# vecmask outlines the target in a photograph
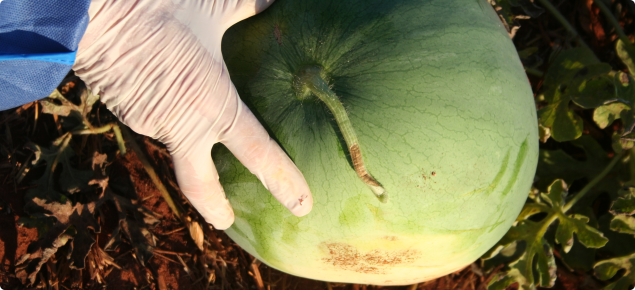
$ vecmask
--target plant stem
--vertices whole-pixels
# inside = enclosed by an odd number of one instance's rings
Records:
[[[154,169],[139,146],[130,132],[127,127],[120,124],[118,127],[120,128],[124,138],[128,143],[139,159],[144,167],[144,168],[168,205],[178,219],[182,221],[186,221],[183,216],[182,212],[177,206],[174,202],[169,193],[159,178]]]
[[[610,163],[606,166],[602,172],[601,172],[594,178],[572,199],[563,207],[563,212],[567,212],[570,209],[581,199],[599,182],[611,171],[616,164],[620,161],[627,151],[622,151],[614,156]]]
[[[72,131],[71,134],[76,135],[84,135],[97,134],[101,134],[109,131],[113,128],[114,124],[115,123],[110,123],[106,125],[98,128],[93,128],[80,130]]]
[[[540,230],[536,236],[539,237],[543,237],[546,232],[551,224],[558,218],[558,214],[555,212],[551,212],[548,216],[544,218],[544,222],[545,221],[540,229]]]
[[[120,152],[121,156],[125,156],[127,152],[125,145],[125,141],[124,141],[120,127],[116,124],[114,124],[112,129],[115,135]]]
[[[100,134],[108,132],[112,129],[115,135],[120,152],[122,156],[126,154],[126,149],[120,128],[116,123],[110,123],[106,125],[98,128],[83,129],[85,130],[77,130],[70,133],[76,135],[81,135]]]
[[[352,160],[354,168],[358,176],[373,192],[382,202],[386,201],[384,196],[385,190],[366,170],[363,159],[357,136],[346,111],[336,94],[330,89],[328,85],[323,79],[320,74],[322,69],[315,66],[307,66],[299,72],[300,82],[321,100],[325,103],[335,118],[339,128],[344,138]]]
[[[591,50],[588,46],[582,39],[578,33],[575,29],[557,9],[549,0],[537,0],[564,26],[564,27],[575,39],[579,45],[588,49]]]
[[[627,35],[624,32],[618,21],[608,7],[600,0],[594,0],[595,5],[597,5],[602,13],[603,13],[609,22],[611,23],[614,28],[616,33],[621,40],[626,44],[630,44],[631,42]]]
[[[72,139],[72,134],[68,133],[66,133],[61,137],[57,139],[60,140],[60,138],[63,138],[60,144],[56,153],[56,156],[51,167],[51,172],[54,172],[56,168],[59,163],[59,159],[62,153],[66,148],[69,144],[71,139]],[[53,183],[53,178],[54,174],[50,174],[48,183],[50,188]]]
[[[635,183],[635,147],[628,150],[630,154],[629,158],[629,162],[630,168],[629,166],[630,172],[630,182],[631,182]]]

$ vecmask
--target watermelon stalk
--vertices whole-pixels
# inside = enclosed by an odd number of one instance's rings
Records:
[[[385,202],[387,201],[385,190],[377,180],[370,175],[365,166],[357,135],[351,123],[347,113],[343,105],[335,93],[331,90],[329,86],[322,76],[322,68],[315,66],[306,66],[299,71],[296,86],[301,90],[297,91],[306,93],[307,89],[325,103],[328,108],[333,115],[344,138],[353,164],[354,169],[361,181],[365,183],[377,197],[380,201]]]

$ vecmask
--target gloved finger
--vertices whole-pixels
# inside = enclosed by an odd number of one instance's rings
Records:
[[[223,230],[228,228],[234,223],[234,213],[232,208],[219,181],[219,177],[211,157],[211,147],[206,144],[200,144],[199,147],[193,150],[184,150],[175,152],[171,152],[177,181],[183,193],[204,218],[207,222],[212,224],[214,228]]]
[[[224,144],[242,164],[258,177],[263,184],[277,200],[297,216],[304,216],[311,211],[313,204],[313,198],[305,178],[289,157],[268,134],[253,114],[242,101],[237,100],[236,114],[232,124],[220,137],[220,142]]]

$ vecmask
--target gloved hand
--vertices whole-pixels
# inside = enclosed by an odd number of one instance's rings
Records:
[[[309,188],[303,176],[287,155],[268,134],[245,104],[241,101],[231,80],[221,54],[221,39],[225,30],[235,23],[260,12],[271,4],[273,0],[134,0],[127,1],[93,0],[89,9],[90,21],[86,32],[80,43],[74,69],[77,74],[120,120],[136,132],[157,139],[165,144],[173,158],[177,180],[184,194],[208,222],[218,229],[227,229],[234,221],[233,211],[226,197],[211,157],[211,147],[218,142],[223,143],[264,185],[276,198],[296,216],[303,216],[310,212],[313,202]]]

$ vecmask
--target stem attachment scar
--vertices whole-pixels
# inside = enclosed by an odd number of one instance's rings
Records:
[[[321,101],[325,103],[333,115],[344,138],[351,157],[354,169],[361,181],[365,183],[371,190],[382,202],[386,201],[385,190],[378,181],[371,176],[365,167],[357,136],[344,107],[335,93],[329,87],[324,78],[321,76],[322,70],[319,66],[306,66],[299,71],[297,77],[295,86],[298,94],[303,96],[298,96],[304,99],[309,92],[318,97]]]

